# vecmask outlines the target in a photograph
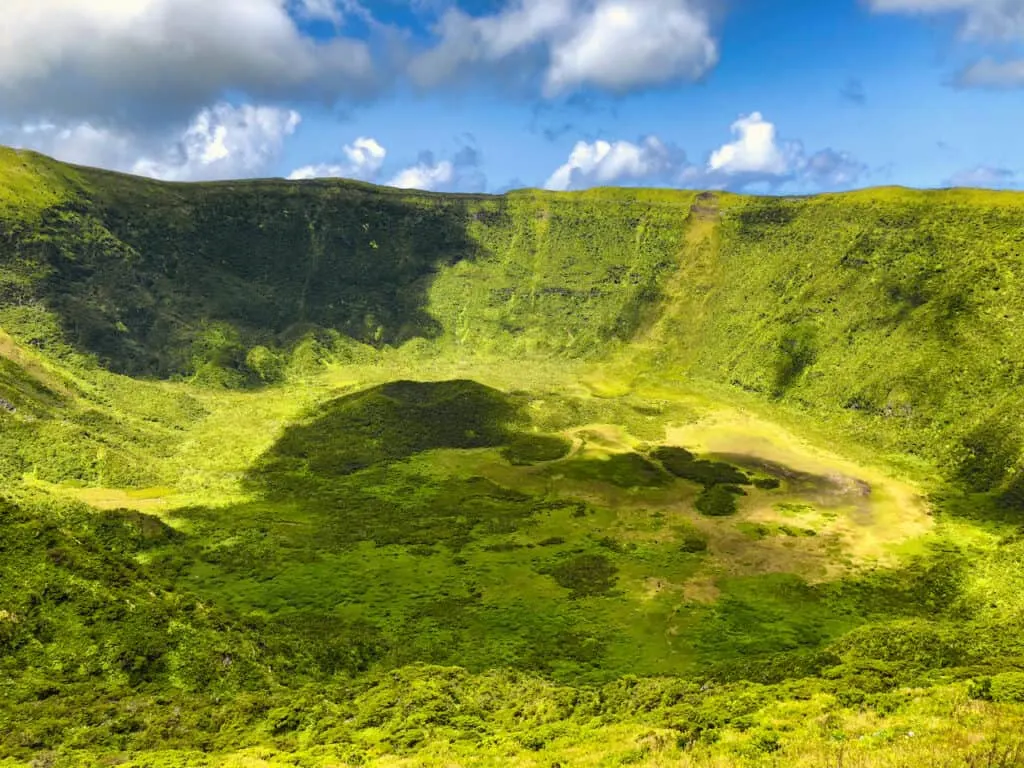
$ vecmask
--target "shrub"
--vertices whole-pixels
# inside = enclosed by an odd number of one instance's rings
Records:
[[[731,493],[722,486],[715,485],[704,490],[696,501],[696,509],[707,516],[718,517],[730,516],[736,512],[737,508],[735,495]]]
[[[665,484],[668,479],[659,467],[638,454],[633,452],[612,455],[606,459],[580,459],[567,462],[565,466],[567,470],[580,479],[589,479],[607,483],[624,488],[647,487],[657,487]]]
[[[774,394],[780,396],[793,385],[803,372],[814,363],[817,353],[814,327],[805,325],[789,329],[783,335],[779,342],[775,364],[774,377]]]
[[[1019,703],[1024,702],[1024,672],[1012,671],[994,675],[991,679],[990,694],[992,701],[1004,703]]]
[[[617,567],[603,554],[580,554],[541,571],[553,577],[559,585],[571,591],[570,598],[575,599],[585,597],[606,595],[615,587]]]
[[[565,543],[565,539],[562,537],[556,536],[554,537],[550,537],[538,542],[538,546],[546,547],[547,546],[556,546],[561,545]]]
[[[513,465],[530,465],[536,463],[554,461],[565,457],[569,452],[571,445],[567,440],[555,436],[522,434],[514,437],[502,452],[502,456]]]
[[[996,498],[996,502],[998,507],[1004,510],[1012,512],[1024,512],[1024,473],[1018,473],[1006,486],[1002,492]]]
[[[680,551],[685,553],[694,554],[706,552],[708,548],[708,542],[706,536],[695,528],[688,526],[677,530],[680,538]]]
[[[246,367],[256,375],[260,381],[267,384],[279,382],[284,378],[285,362],[281,355],[276,354],[264,346],[256,346],[250,350],[246,356]]]
[[[698,459],[695,455],[683,448],[671,446],[664,446],[657,449],[652,455],[667,470],[675,476],[709,486],[717,484],[743,485],[751,483],[749,479],[744,473],[727,463]]]
[[[1016,460],[1021,450],[1021,442],[1016,424],[1012,424],[1009,417],[1001,415],[987,420],[970,431],[961,438],[958,445],[958,454],[955,458],[955,476],[968,489],[975,492],[989,491],[999,486]],[[1006,500],[1011,501],[1013,497],[1009,496]]]

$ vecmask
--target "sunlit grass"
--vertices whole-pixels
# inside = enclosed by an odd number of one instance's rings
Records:
[[[791,201],[641,189],[450,198],[340,183],[171,186],[63,166],[30,154],[0,151],[0,223],[13,239],[0,259],[0,396],[0,420],[0,767],[345,766],[1008,766],[1022,764],[1022,540],[1012,511],[993,502],[1019,467],[1021,323],[1017,250],[1021,197],[976,191],[919,192],[890,188]],[[689,449],[712,464],[668,466],[664,446]],[[752,476],[729,491],[715,475],[723,463]],[[719,517],[700,512],[707,485],[728,503]]]

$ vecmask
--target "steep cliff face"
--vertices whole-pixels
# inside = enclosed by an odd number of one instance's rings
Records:
[[[214,327],[241,346],[286,344],[309,327],[334,331],[364,343],[397,345],[414,338],[442,338],[475,349],[593,354],[610,338],[628,339],[636,329],[644,305],[657,299],[659,281],[673,269],[688,211],[686,194],[663,201],[615,196],[561,198],[531,193],[496,198],[408,193],[337,180],[302,184],[278,181],[200,185],[166,185],[97,171],[56,167],[59,177],[51,196],[6,211],[2,218],[6,305],[35,306],[59,322],[64,339],[119,373],[164,375],[187,372],[218,340],[209,338]],[[6,175],[42,174],[55,166],[40,157],[5,153]],[[4,323],[18,328],[16,313],[8,311]]]
[[[301,340],[313,338],[329,354],[357,343],[380,347],[412,344],[421,354],[506,359],[539,356],[631,361],[634,371],[704,378],[793,401],[861,430],[891,434],[902,448],[988,468],[963,470],[983,485],[1012,464],[1024,368],[1024,255],[1024,197],[1010,193],[876,189],[850,194],[778,199],[680,191],[605,190],[568,194],[523,191],[499,197],[413,193],[345,181],[289,182],[276,180],[194,185],[167,184],[61,164],[33,154],[4,150],[0,156],[0,324],[19,341],[55,354],[82,352],[114,372],[159,377],[205,373],[200,379],[236,385],[273,380]]]

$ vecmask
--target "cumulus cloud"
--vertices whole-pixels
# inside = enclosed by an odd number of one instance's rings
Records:
[[[430,191],[485,191],[487,181],[481,169],[481,154],[472,144],[465,144],[449,159],[437,160],[431,151],[421,152],[417,162],[403,169],[393,176],[385,185],[394,187]]]
[[[385,185],[399,188],[432,191],[448,190],[457,186],[462,189],[481,186],[486,183],[479,171],[479,154],[475,148],[466,146],[450,160],[436,160],[431,152],[423,152],[415,164],[406,167],[391,176]],[[326,177],[349,178],[375,182],[388,154],[386,148],[373,138],[361,137],[343,148],[346,159],[345,163],[310,165],[292,171],[288,178],[294,180],[301,180]]]
[[[867,170],[865,165],[857,161],[848,153],[827,148],[808,155],[801,141],[780,141],[776,127],[758,111],[738,118],[730,128],[737,138],[711,153],[706,167],[697,171],[686,169],[683,175],[689,183],[696,181],[707,187],[742,189],[755,185],[777,188],[786,185],[819,189],[848,187],[856,184]]]
[[[45,120],[0,129],[0,142],[18,148],[31,149],[73,164],[120,170],[129,170],[139,157],[142,150],[136,137],[100,123],[82,122],[61,126]]]
[[[685,158],[670,149],[653,135],[636,144],[626,141],[611,142],[600,140],[590,143],[582,141],[576,143],[566,163],[559,167],[546,182],[545,188],[552,190],[568,190],[604,184],[619,184],[631,181],[650,181],[681,166]]]
[[[245,105],[238,107],[223,103],[201,111],[178,141],[161,157],[139,159],[131,169],[134,173],[160,179],[182,181],[224,179],[255,175],[266,170],[270,163],[279,156],[286,138],[294,133],[302,119],[297,112],[273,107]]]
[[[445,187],[453,181],[455,174],[454,164],[450,161],[433,162],[432,160],[423,160],[415,165],[404,169],[387,182],[387,186],[409,189],[432,191]]]
[[[712,38],[707,18],[688,2],[679,0],[650,0],[646,2],[610,0],[598,5],[569,36],[552,46],[550,67],[546,75],[545,90],[549,96],[557,95],[580,85],[591,84],[621,93],[636,86],[651,85],[679,79],[695,80],[714,66],[718,58],[717,45]]]
[[[293,180],[329,177],[349,178],[370,181],[375,179],[387,156],[387,150],[374,139],[367,137],[359,137],[352,144],[343,146],[343,152],[346,157],[345,163],[307,165],[292,172],[288,178]]]
[[[947,182],[949,186],[958,187],[1005,187],[1014,186],[1017,175],[1013,170],[983,165],[979,165],[972,168],[963,170],[953,175]]]
[[[457,7],[448,8],[434,28],[438,44],[413,60],[409,72],[424,87],[440,84],[481,65],[495,66],[515,64],[517,68],[538,55],[543,64],[543,93],[549,97],[559,96],[585,85],[616,92],[673,81],[698,79],[718,62],[718,49],[708,16],[696,0],[511,0],[502,10],[491,15],[471,16]]]
[[[301,18],[313,20],[328,21],[336,25],[343,24],[345,12],[342,4],[336,0],[293,0],[292,4],[297,16]]]
[[[481,159],[479,151],[471,144],[464,144],[451,159],[436,160],[434,154],[428,151],[421,152],[416,162],[391,175],[385,185],[393,187],[431,191],[448,191],[456,189],[464,191],[482,191],[486,186],[486,179],[480,169]],[[361,137],[343,148],[346,159],[344,163],[311,165],[297,169],[290,174],[289,179],[300,180],[327,177],[351,178],[376,182],[388,155],[388,150],[375,139],[367,137]]]
[[[305,96],[328,99],[365,93],[375,85],[376,76],[369,46],[363,41],[337,35],[318,41],[302,33],[286,0],[63,0],[6,0],[0,13],[0,109],[10,118],[41,116],[53,120],[94,120],[117,114],[126,122],[180,118],[232,91],[259,100]],[[305,9],[316,15],[343,13],[346,5],[305,0]]]
[[[166,180],[183,181],[226,179],[258,175],[265,172],[279,155],[287,137],[294,133],[302,119],[297,112],[268,106],[219,104],[199,111],[186,128],[176,136],[154,137],[88,122],[80,122],[62,126],[44,122],[26,124],[0,133],[3,140],[15,146],[34,149],[72,163],[103,167]]]
[[[780,141],[775,125],[757,111],[736,120],[731,127],[735,138],[712,151],[704,164],[689,164],[683,152],[652,136],[636,144],[626,141],[577,142],[567,162],[557,169],[547,182],[547,189],[576,189],[605,184],[642,183],[667,183],[695,188],[730,189],[741,190],[756,186],[822,189],[844,188],[856,184],[867,171],[866,166],[847,153],[827,148],[808,155],[800,141]]]
[[[777,142],[775,125],[763,119],[761,112],[754,112],[737,120],[731,127],[732,132],[737,135],[737,140],[724,145],[712,153],[708,162],[708,170],[713,173],[728,175],[751,174],[761,174],[771,176],[780,176],[785,174],[793,161],[794,148],[781,146]]]

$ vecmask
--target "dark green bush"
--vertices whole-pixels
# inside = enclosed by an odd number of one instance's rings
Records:
[[[612,484],[624,488],[647,487],[656,487],[664,485],[668,479],[661,469],[637,453],[629,453],[613,454],[604,459],[574,459],[558,466],[558,470],[577,478],[595,480]]]
[[[678,477],[708,486],[719,484],[742,485],[751,483],[749,478],[742,472],[730,464],[700,459],[686,449],[678,447],[666,446],[659,448],[652,453],[652,457],[661,463],[669,472]]]
[[[708,541],[706,536],[694,527],[688,525],[676,529],[676,533],[680,541],[680,551],[694,554],[706,552],[708,548]]]
[[[955,477],[968,489],[975,492],[983,492],[996,489],[1003,481],[1021,453],[1021,436],[1018,423],[1011,423],[1011,414],[1002,414],[986,420],[963,436],[959,441],[957,454],[955,458]]]
[[[997,673],[991,679],[991,700],[996,702],[1013,703],[1024,703],[1024,672],[1018,671]]]
[[[569,441],[555,436],[520,434],[511,438],[510,442],[502,451],[502,456],[513,465],[529,465],[541,462],[555,461],[562,458],[568,454],[571,448]]]
[[[774,394],[779,397],[790,388],[805,370],[813,364],[817,356],[816,328],[806,324],[786,329],[778,344],[774,370]]]
[[[614,587],[618,569],[606,556],[599,554],[580,554],[554,564],[541,570],[554,578],[560,586],[570,590],[570,597],[574,599],[586,597],[608,595]]]
[[[997,506],[1005,511],[1017,513],[1024,513],[1024,472],[1018,472],[997,496],[996,501]]]
[[[696,509],[707,516],[718,517],[728,516],[737,512],[736,497],[721,485],[714,485],[704,490],[696,501]]]

